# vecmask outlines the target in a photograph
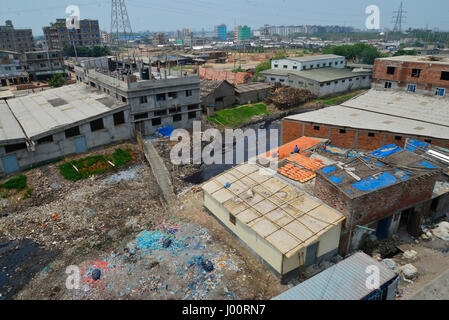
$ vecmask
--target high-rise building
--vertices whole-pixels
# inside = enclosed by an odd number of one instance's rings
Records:
[[[251,28],[245,25],[246,26],[242,26],[240,25],[235,28],[235,42],[238,42],[249,41],[251,37]]]
[[[50,26],[43,27],[45,38],[49,49],[61,49],[65,46],[70,46],[72,45],[89,47],[101,45],[100,29],[98,20],[91,20],[85,19],[80,21],[80,29],[67,29],[66,24],[66,19],[57,19],[55,23],[51,23]]]
[[[215,26],[215,37],[219,39],[221,41],[226,41],[227,39],[227,26],[224,24],[220,25]]]
[[[28,51],[33,50],[33,37],[31,29],[15,29],[11,21],[7,20],[4,26],[0,26],[0,50],[19,51]]]

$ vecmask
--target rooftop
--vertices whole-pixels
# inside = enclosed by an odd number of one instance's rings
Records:
[[[399,91],[371,90],[353,99],[347,101],[342,104],[343,106],[368,111],[395,116],[406,119],[417,120],[433,124],[437,124],[449,127],[449,99],[443,99],[431,96]]]
[[[115,109],[127,105],[117,101],[110,96],[95,89],[82,84],[74,84],[53,89],[47,90],[22,97],[7,100],[8,105],[23,128],[27,136],[31,138],[65,126],[74,125],[78,122],[84,120],[94,117]]]
[[[203,98],[208,96],[209,95],[215,90],[224,82],[226,81],[227,82],[226,80],[209,80],[204,79],[200,80],[200,97]],[[232,87],[232,84],[228,84],[231,85]]]
[[[359,300],[364,298],[374,291],[374,289],[369,289],[366,285],[367,273],[366,271],[368,266],[377,266],[379,270],[379,285],[383,285],[396,277],[396,273],[384,264],[374,259],[362,252],[358,252],[309,279],[273,298],[273,300]]]
[[[289,116],[283,119],[288,120],[330,125],[341,127],[406,134],[406,135],[447,139],[449,136],[449,101],[426,96],[421,96],[418,94],[411,94],[400,92],[391,92],[371,90],[366,93],[346,102],[342,105],[332,106],[320,110]],[[394,104],[394,108],[390,107]]]
[[[317,199],[294,187],[274,175],[264,174],[262,168],[256,165],[245,163],[234,168],[214,178],[203,185],[202,189],[218,202],[239,220],[253,230],[288,258],[292,256],[303,248],[314,242],[318,238],[344,220],[344,216],[337,211],[327,206]],[[224,188],[227,183],[231,183],[230,187]]]
[[[429,161],[424,160],[421,156],[412,153],[393,144],[387,145],[375,151],[355,157],[343,164],[330,165],[318,170],[317,173],[338,189],[344,193],[350,198],[355,198],[390,186],[396,184],[429,174],[433,174],[438,170],[437,166]]]
[[[244,84],[236,85],[235,90],[238,94],[249,92],[258,90],[267,89],[271,87],[271,85],[267,83],[251,83],[249,84]]]
[[[0,142],[8,140],[24,139],[26,138],[19,124],[15,119],[13,114],[4,100],[0,100]]]
[[[409,62],[427,63],[438,64],[449,64],[449,59],[448,57],[440,56],[415,56],[406,55],[402,56],[391,57],[381,58],[376,59],[378,60],[390,61]]]
[[[314,61],[331,59],[340,58],[345,58],[342,56],[330,54],[325,54],[323,55],[316,55],[300,57],[295,57],[291,58],[291,57],[285,59],[292,60],[299,62],[309,62]],[[283,59],[278,59],[281,60]]]
[[[280,70],[272,69],[261,72],[262,74],[273,75],[279,75],[283,76],[292,75],[312,80],[319,82],[326,82],[355,77],[358,76],[368,75],[368,72],[354,72],[350,70],[337,68],[328,67],[326,68],[321,68],[306,70],[299,71],[285,70]]]

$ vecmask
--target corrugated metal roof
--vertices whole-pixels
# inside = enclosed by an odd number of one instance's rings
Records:
[[[362,252],[357,252],[355,254],[294,287],[275,297],[273,300],[360,300],[375,290],[367,288],[366,283],[367,278],[371,273],[366,272],[367,267],[373,265],[378,267],[380,279],[379,284],[381,286],[395,277],[396,273],[383,264],[374,259]]]
[[[241,84],[236,86],[235,90],[236,92],[241,94],[242,93],[254,91],[258,90],[269,89],[271,86],[271,84],[265,83],[252,83],[250,84]]]

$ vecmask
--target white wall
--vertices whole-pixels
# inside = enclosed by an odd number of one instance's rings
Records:
[[[313,69],[326,67],[341,68],[345,68],[345,57],[335,58],[315,60],[306,62],[299,62],[294,60],[288,59],[272,60],[271,67],[272,69],[281,70],[297,71]]]

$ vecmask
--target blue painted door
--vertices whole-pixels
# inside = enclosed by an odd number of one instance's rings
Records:
[[[306,266],[309,266],[314,264],[315,263],[318,249],[318,242],[312,244],[307,247],[306,256],[306,263],[305,261]]]
[[[5,173],[9,173],[20,170],[19,169],[19,166],[17,158],[15,154],[11,154],[13,155],[9,155],[2,158],[2,163]]]
[[[85,137],[77,137],[74,142],[75,142],[75,146],[77,154],[78,153],[82,153],[87,151],[87,147]]]
[[[376,231],[376,235],[379,240],[383,240],[383,239],[387,238],[389,229],[391,222],[392,218],[391,216],[378,221]]]

